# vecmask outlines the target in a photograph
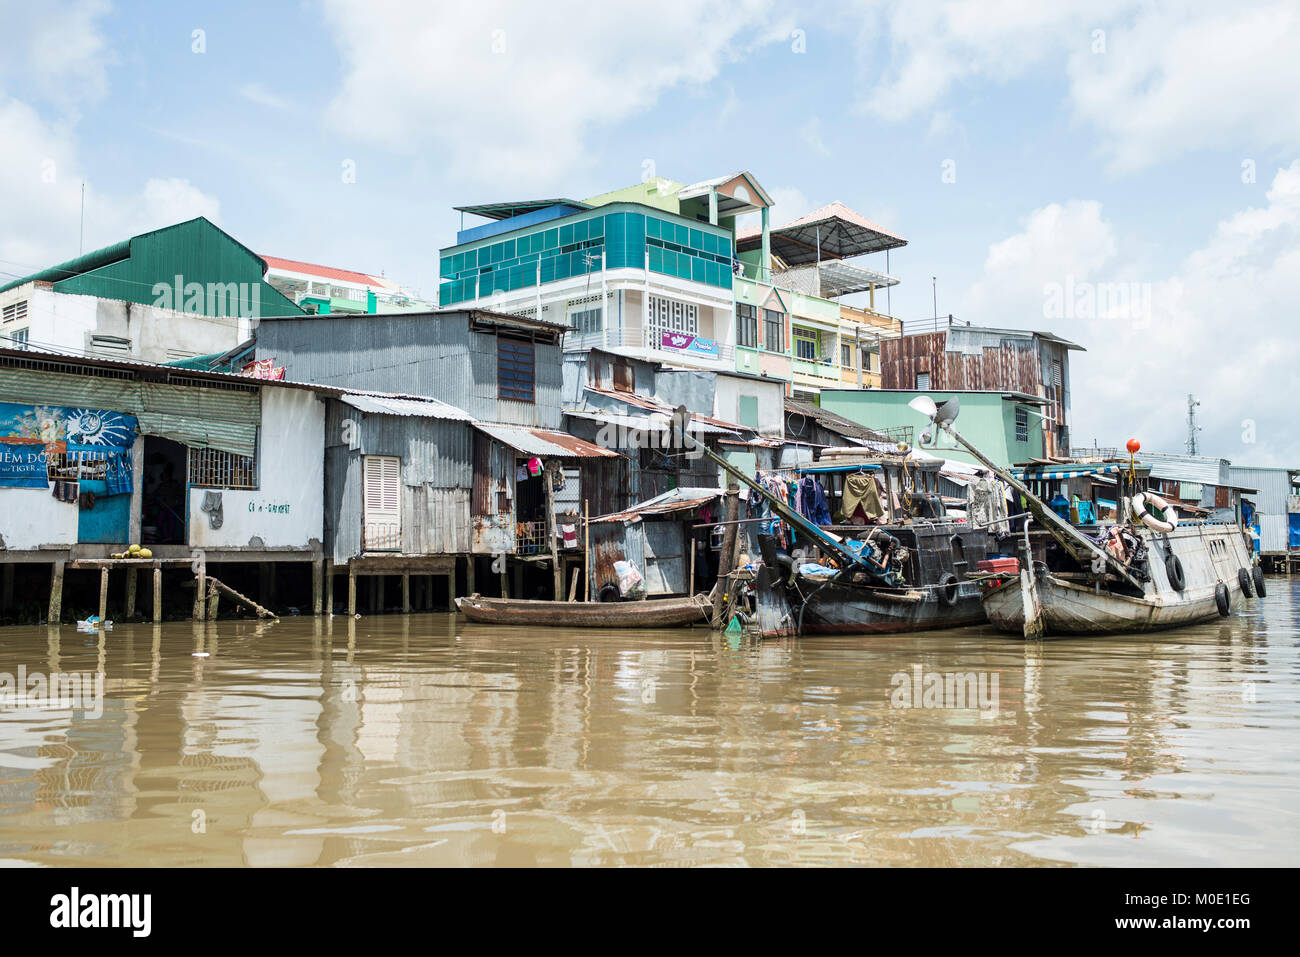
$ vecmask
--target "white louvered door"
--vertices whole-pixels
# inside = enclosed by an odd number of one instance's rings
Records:
[[[363,456],[363,551],[401,551],[400,459],[392,456]]]

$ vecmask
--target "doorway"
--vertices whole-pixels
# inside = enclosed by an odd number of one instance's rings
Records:
[[[185,544],[187,535],[187,515],[188,449],[183,444],[157,436],[144,436],[144,465],[141,503],[141,543],[154,545]]]

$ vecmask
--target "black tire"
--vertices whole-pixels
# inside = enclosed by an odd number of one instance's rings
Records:
[[[1228,617],[1230,613],[1230,598],[1228,586],[1221,582],[1216,586],[1215,595],[1215,599],[1219,614],[1223,617]]]
[[[1252,574],[1256,595],[1261,598],[1265,597],[1267,593],[1265,582],[1264,575],[1260,566],[1256,565],[1252,570]]]
[[[1238,575],[1239,586],[1243,594],[1247,599],[1253,597],[1252,578],[1250,572],[1244,568],[1240,568]]]
[[[958,580],[956,575],[950,572],[946,572],[941,575],[937,585],[937,595],[946,606],[953,607],[958,601]]]
[[[598,601],[603,602],[616,602],[621,600],[621,595],[617,586],[613,584],[608,584],[600,589],[598,593]]]
[[[1168,578],[1171,585],[1176,591],[1181,592],[1185,589],[1185,577],[1182,564],[1178,556],[1171,553],[1166,557],[1165,566]]]

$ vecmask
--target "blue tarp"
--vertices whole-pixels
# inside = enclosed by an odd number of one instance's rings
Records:
[[[1289,536],[1288,547],[1293,549],[1300,548],[1300,513],[1291,513],[1289,516]]]

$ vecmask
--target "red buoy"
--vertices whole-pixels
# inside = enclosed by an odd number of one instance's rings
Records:
[[[1126,444],[1126,447],[1130,454],[1136,454],[1140,449],[1140,442],[1136,439],[1130,438]]]

